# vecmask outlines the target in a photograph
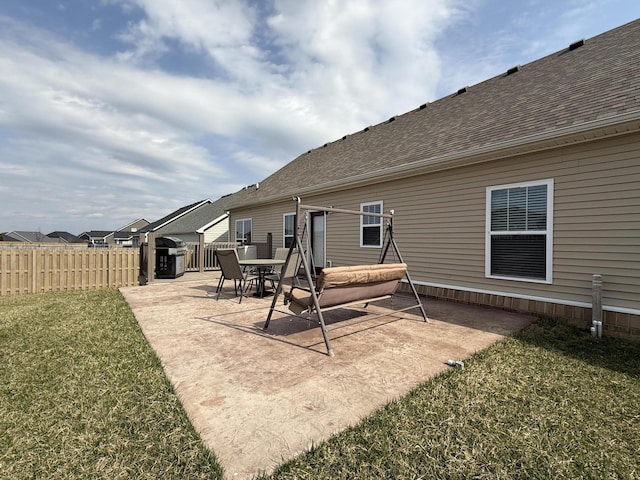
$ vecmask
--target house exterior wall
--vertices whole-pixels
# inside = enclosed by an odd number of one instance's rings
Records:
[[[210,228],[204,233],[205,237],[205,243],[220,242],[229,242],[229,224],[228,219],[222,221]]]
[[[420,287],[421,293],[474,303],[485,303],[512,309],[571,318],[580,322],[590,319],[591,289],[592,274],[603,276],[603,305],[610,317],[621,318],[620,337],[632,331],[640,335],[640,300],[640,134],[630,135],[504,159],[304,198],[303,204],[359,210],[362,202],[383,201],[384,212],[394,209],[395,236],[405,261],[409,264],[412,278]],[[553,278],[550,284],[485,278],[486,187],[547,179],[554,181],[553,256]],[[327,258],[333,266],[376,262],[381,249],[360,247],[360,222],[357,216],[329,214],[327,218]],[[253,238],[258,241],[272,231],[274,248],[282,245],[282,215],[295,209],[293,200],[249,209],[232,211],[230,227],[234,228],[236,218],[253,218]],[[605,335],[614,326],[605,316]]]
[[[140,219],[127,226],[126,230],[129,231],[134,231],[134,228],[136,232],[142,228],[143,228],[149,224],[149,222],[145,219]]]
[[[252,222],[252,242],[263,243],[267,242],[267,234],[272,232],[273,244],[274,249],[282,246],[282,220],[283,222],[282,213],[284,211],[296,210],[292,202],[283,202],[276,204],[271,204],[250,209],[245,209],[230,213],[229,222],[229,241],[233,242],[236,238],[236,220],[251,218]]]

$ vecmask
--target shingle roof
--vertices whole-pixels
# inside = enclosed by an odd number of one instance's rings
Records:
[[[634,120],[640,117],[640,19],[587,40],[576,48],[567,48],[516,69],[511,73],[504,73],[387,121],[307,152],[259,183],[259,189],[249,188],[236,194],[230,208],[291,196],[301,190],[317,188],[376,172],[382,175],[389,169],[410,168],[415,164],[452,158],[465,152],[496,149],[515,141],[525,141],[543,133],[552,136],[573,129],[585,129],[592,123],[633,113]]]
[[[140,230],[150,224],[146,219],[140,218],[122,227],[114,233],[114,240],[118,240],[123,241],[131,239],[134,235],[138,236]],[[135,231],[133,230],[135,227]]]
[[[146,219],[142,218],[140,218],[136,220],[132,222],[131,222],[124,226],[119,228],[116,232],[130,232],[134,231],[131,229],[135,228],[136,230],[137,231],[144,227],[148,225],[149,223]]]
[[[200,210],[198,218],[194,219],[194,225],[198,224],[196,230],[199,230],[211,223],[214,220],[218,219],[226,213],[229,197],[225,196],[220,198],[211,204],[206,206]]]
[[[56,240],[47,236],[40,232],[32,231],[11,231],[3,234],[6,241],[27,242],[54,242],[58,240]]]
[[[165,224],[178,218],[197,207],[204,204],[211,203],[211,200],[205,199],[180,208],[176,210],[156,221],[151,223],[144,227],[139,230],[139,232],[143,233],[155,231],[156,229]]]
[[[48,234],[47,233],[47,237],[51,238],[55,238],[62,239],[68,243],[83,243],[82,239],[75,235],[65,231],[55,231]]]
[[[127,240],[133,237],[134,233],[130,231],[116,231],[114,234],[114,239],[117,240]]]
[[[91,230],[91,231],[84,232],[79,236],[81,237],[86,236],[89,238],[105,238],[113,234],[115,232],[113,231],[112,231]]]

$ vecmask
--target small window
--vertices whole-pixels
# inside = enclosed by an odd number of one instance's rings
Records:
[[[289,248],[295,241],[295,234],[294,230],[295,222],[295,213],[288,213],[283,215],[283,247]]]
[[[487,232],[486,245],[485,273],[487,277],[552,283],[552,264],[553,186],[553,179],[544,181],[488,187],[486,197]]]
[[[250,244],[251,242],[252,223],[252,219],[241,219],[236,221],[236,235],[235,240],[238,244],[243,245]]]
[[[361,238],[360,247],[382,247],[382,218],[377,216],[361,215]],[[361,212],[381,214],[383,210],[383,203],[380,201],[376,202],[361,203]]]

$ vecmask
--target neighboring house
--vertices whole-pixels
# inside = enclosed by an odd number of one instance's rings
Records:
[[[12,242],[40,243],[45,242],[56,242],[59,240],[54,238],[49,237],[41,232],[29,231],[12,231],[10,232],[6,232],[2,234],[3,241]]]
[[[146,242],[149,233],[153,232],[155,237],[164,236],[176,237],[186,242],[200,242],[200,235],[205,235],[205,242],[218,241],[227,241],[228,233],[228,216],[224,208],[225,202],[224,197],[215,202],[206,199],[183,207],[140,229],[140,234],[145,236],[142,241]]]
[[[196,230],[197,234],[204,234],[204,243],[221,242],[229,242],[229,215],[226,209],[226,205],[229,195],[221,198],[207,207],[206,214],[212,218],[210,221]]]
[[[150,224],[146,219],[141,218],[122,227],[114,233],[113,241],[116,245],[126,247],[137,248],[139,245],[139,230]]]
[[[91,245],[96,246],[107,246],[114,241],[114,236],[115,232],[113,231],[92,230],[90,231],[81,233],[79,237],[82,241],[86,242]]]
[[[174,237],[186,242],[196,243],[227,242],[229,237],[228,228],[228,214],[226,210],[226,206],[229,196],[221,198],[214,202],[207,199],[185,206],[140,229],[140,244],[145,243],[154,247],[148,249],[148,256],[152,259],[149,263],[148,258],[143,258],[142,270],[146,273],[144,282],[153,281],[155,260],[155,242],[151,240],[160,237]]]
[[[300,196],[304,204],[372,212],[395,210],[394,224],[397,241],[420,292],[430,296],[572,319],[585,326],[591,319],[592,275],[603,275],[604,334],[629,337],[640,334],[640,66],[640,21],[633,22],[528,64],[515,67],[502,74],[404,114],[304,153],[265,180],[234,195],[229,207],[236,240],[241,240],[247,230],[257,239],[273,232],[273,248],[287,245],[293,240],[293,196]],[[344,265],[376,262],[380,253],[382,226],[375,217],[311,214],[310,226],[316,265]]]
[[[58,240],[57,241],[71,244],[72,243],[85,243],[82,239],[75,235],[65,231],[55,231],[48,234],[47,233],[47,237]]]

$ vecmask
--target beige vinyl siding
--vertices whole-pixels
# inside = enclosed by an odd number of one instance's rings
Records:
[[[405,199],[415,203],[419,200],[440,211],[435,214],[425,213],[423,226],[415,231],[414,238],[423,235],[429,246],[422,259],[414,263],[420,270],[419,279],[427,282],[463,286],[469,288],[590,303],[591,274],[602,273],[605,283],[605,305],[639,309],[640,289],[638,285],[638,272],[640,268],[640,169],[638,135],[632,142],[620,139],[507,160],[502,160],[446,173],[402,182],[407,192],[423,184],[422,194],[417,197],[405,194]],[[469,221],[469,212],[481,216],[484,209],[482,193],[473,197],[472,193],[481,187],[542,179],[553,178],[555,182],[554,209],[554,268],[552,286],[484,279],[480,274],[484,257],[484,241],[478,238],[484,228],[483,222]],[[462,256],[455,253],[465,246],[464,235],[478,244]],[[386,206],[401,213],[403,206],[385,198]],[[443,196],[439,201],[431,201],[432,193]],[[456,208],[461,201],[470,207],[460,210]],[[475,201],[478,208],[472,208]]]
[[[394,208],[396,239],[414,281],[506,295],[546,298],[562,302],[590,304],[592,274],[603,275],[603,305],[620,309],[640,310],[640,133],[626,136],[426,174],[332,193],[303,198],[303,203],[358,210],[362,202],[383,201],[385,213]],[[554,179],[553,275],[551,284],[485,278],[485,213],[486,187],[547,179]],[[359,217],[331,213],[327,218],[327,258],[336,266],[377,261],[380,249],[359,247]],[[257,242],[271,230],[275,247],[282,243],[282,214],[293,210],[293,201],[278,204],[233,213],[235,218],[252,216]]]
[[[570,285],[593,273],[603,274],[604,304],[627,308],[640,309],[640,148],[636,134],[633,142],[626,142],[621,139],[607,142],[601,142],[601,148],[581,152],[570,157],[575,166],[574,171],[567,171],[563,177],[564,189],[556,195],[556,224],[563,236],[556,239],[556,267],[566,278],[566,283]]]
[[[231,212],[229,222],[235,228],[235,221],[239,219],[252,219],[252,241],[258,243],[265,243],[267,240],[267,234],[272,233],[273,248],[281,247],[283,241],[282,222],[282,216],[284,205],[289,209],[285,211],[291,211],[292,201],[287,206],[285,202],[281,204],[275,204],[249,209],[235,210]],[[234,231],[230,236],[236,237]]]
[[[205,239],[205,243],[220,242],[229,242],[229,223],[228,219],[221,221],[217,224],[210,228],[204,233]],[[235,225],[235,222],[232,224]]]

